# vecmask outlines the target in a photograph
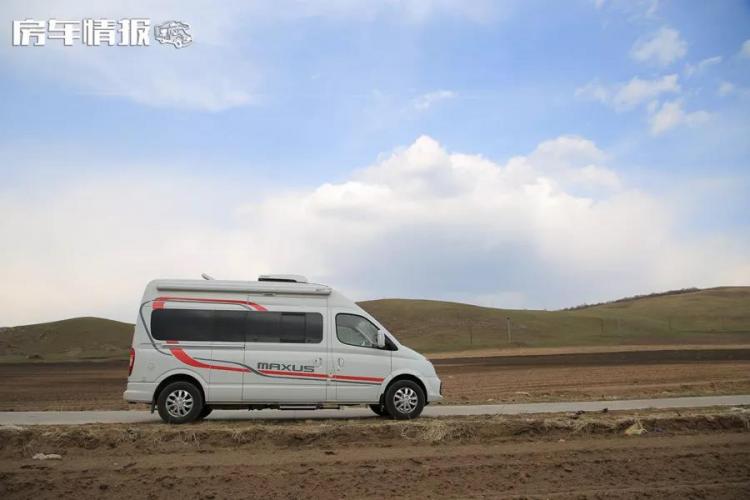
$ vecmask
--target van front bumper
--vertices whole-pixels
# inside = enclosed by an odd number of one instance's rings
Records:
[[[437,377],[425,377],[424,381],[427,391],[427,401],[431,403],[440,401],[443,399],[442,392],[442,384],[441,380]]]
[[[123,394],[124,400],[128,402],[141,403],[151,403],[155,388],[154,383],[146,383],[128,382],[127,387]]]

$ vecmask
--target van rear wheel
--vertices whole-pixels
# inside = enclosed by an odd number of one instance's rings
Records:
[[[200,390],[193,384],[189,382],[177,381],[166,386],[160,393],[157,399],[157,404],[159,415],[165,423],[182,424],[191,422],[199,418],[204,409],[203,399]]]
[[[380,404],[372,404],[368,407],[377,415],[383,417],[388,417],[390,416],[387,411],[384,405]]]
[[[426,400],[424,392],[418,384],[410,380],[399,380],[392,384],[386,392],[385,399],[385,408],[391,418],[400,420],[417,418],[421,414],[425,404]]]

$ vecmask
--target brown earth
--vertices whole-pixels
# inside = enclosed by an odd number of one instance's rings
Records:
[[[610,399],[732,394],[750,394],[750,349],[713,349],[709,350],[665,350],[655,351],[560,354],[516,356],[471,357],[435,360],[436,368],[443,382],[446,404]],[[0,364],[0,411],[124,409],[135,408],[122,400],[128,362],[108,361],[104,362],[85,362]]]
[[[126,409],[130,406],[122,400],[122,394],[125,389],[128,370],[128,361],[108,361],[104,362],[75,362],[0,364],[0,378],[3,382],[0,386],[0,411],[45,410],[63,410]]]
[[[578,346],[556,347],[529,347],[507,346],[500,348],[491,348],[432,353],[427,351],[424,355],[433,360],[456,358],[498,357],[544,355],[593,353],[638,352],[651,351],[698,350],[702,351],[707,350],[749,349],[748,344],[681,344],[677,345],[671,344],[656,344],[654,345],[626,345],[604,346]]]
[[[750,393],[750,349],[725,350],[714,349],[710,350],[670,350],[631,352],[583,353],[474,358],[458,358],[433,360],[444,385],[445,403],[517,402],[625,399]]]
[[[205,498],[373,498],[377,497],[438,498],[746,498],[750,495],[750,413],[739,409],[717,410],[566,415],[547,417],[474,417],[396,422],[377,419],[351,421],[235,422],[208,421],[183,427],[157,424],[0,428],[0,497],[5,498]],[[35,460],[30,457],[39,452],[61,454],[61,460]],[[646,432],[629,437],[627,430],[640,427]]]

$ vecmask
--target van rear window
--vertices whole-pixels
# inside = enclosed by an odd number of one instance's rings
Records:
[[[173,309],[157,309],[152,312],[151,321],[151,332],[153,337],[158,340],[197,341],[295,343],[321,343],[323,335],[322,315],[318,313],[277,312],[263,311],[252,312],[223,310]]]

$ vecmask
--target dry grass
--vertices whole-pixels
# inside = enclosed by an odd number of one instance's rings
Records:
[[[168,426],[160,424],[116,425],[0,427],[0,457],[31,457],[36,453],[89,453],[98,450],[117,449],[147,454],[181,450],[243,448],[262,449],[285,448],[354,448],[367,445],[377,447],[403,446],[404,441],[419,445],[463,444],[483,444],[506,441],[525,436],[546,439],[602,435],[623,435],[627,428],[638,421],[648,432],[669,433],[722,430],[750,431],[750,410],[744,408],[679,411],[656,411],[633,413],[596,413],[562,414],[544,417],[532,416],[501,416],[442,418],[424,418],[413,421],[359,421],[255,422],[229,423],[218,421],[185,426]]]

